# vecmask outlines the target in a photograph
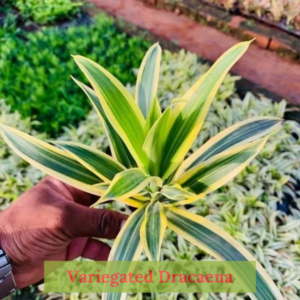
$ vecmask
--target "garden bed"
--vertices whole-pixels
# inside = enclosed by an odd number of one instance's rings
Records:
[[[265,18],[260,18],[252,13],[248,13],[233,6],[226,9],[224,7],[215,5],[202,0],[180,0],[176,1],[166,0],[158,0],[154,1],[150,0],[146,0],[147,3],[154,4],[159,8],[163,8],[174,12],[177,14],[183,14],[196,21],[206,25],[214,27],[221,31],[234,36],[241,40],[248,40],[251,38],[255,38],[258,45],[263,48],[277,52],[279,55],[289,57],[299,62],[300,60],[300,31],[293,29],[289,29],[288,27]]]

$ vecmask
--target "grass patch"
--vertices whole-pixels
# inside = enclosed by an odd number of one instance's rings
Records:
[[[86,56],[102,65],[124,83],[134,83],[135,77],[131,70],[139,65],[145,52],[150,44],[141,37],[129,37],[125,34],[120,32],[115,26],[113,19],[101,13],[90,26],[72,26],[66,29],[56,28],[46,28],[37,32],[11,36],[1,38],[5,41],[0,44],[0,71],[1,75],[0,90],[0,98],[5,98],[13,111],[18,110],[24,118],[32,117],[42,123],[38,128],[42,132],[47,132],[52,136],[56,136],[61,133],[65,125],[76,125],[86,114],[90,109],[90,105],[70,77],[72,75],[80,80],[84,80],[80,71],[72,59],[71,54],[80,54]]]

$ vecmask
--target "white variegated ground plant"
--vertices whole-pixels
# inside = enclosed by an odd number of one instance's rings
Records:
[[[74,56],[75,61],[88,79],[92,88],[74,79],[86,94],[98,113],[109,139],[112,156],[82,144],[61,141],[49,144],[8,126],[1,125],[1,132],[4,139],[15,152],[34,166],[59,179],[82,190],[101,197],[95,205],[111,200],[116,200],[137,208],[131,215],[114,242],[109,260],[116,261],[126,261],[137,260],[144,249],[150,261],[159,261],[161,244],[167,226],[183,237],[219,260],[238,261],[255,261],[255,258],[226,232],[209,220],[185,210],[183,206],[203,198],[209,193],[219,188],[232,179],[247,166],[263,147],[272,132],[279,126],[281,119],[270,117],[257,117],[238,123],[219,133],[186,159],[185,158],[202,126],[216,92],[229,70],[248,48],[250,42],[244,42],[236,45],[223,54],[207,72],[179,99],[174,99],[170,107],[162,111],[156,95],[157,91],[161,54],[160,46],[156,44],[150,48],[144,58],[138,74],[135,100],[121,83],[106,70],[94,62],[82,56]],[[256,292],[250,296],[254,299],[283,299],[276,286],[261,265],[257,263],[257,283]],[[125,294],[106,294],[103,299],[122,299]]]

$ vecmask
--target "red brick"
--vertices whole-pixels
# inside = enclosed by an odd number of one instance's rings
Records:
[[[257,33],[249,30],[245,30],[243,33],[248,36],[252,38],[255,38],[255,43],[259,45],[261,48],[265,48],[266,49],[269,43],[269,39],[268,37]]]
[[[285,50],[294,51],[294,50],[285,44],[275,39],[272,39],[269,46],[269,49],[277,51],[280,50]]]
[[[228,24],[228,26],[235,29],[239,28],[240,24],[245,21],[245,18],[240,16],[234,16],[234,18],[233,16]]]

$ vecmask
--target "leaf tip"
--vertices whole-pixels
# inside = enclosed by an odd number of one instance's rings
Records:
[[[159,41],[155,43],[151,46],[150,50],[151,49],[157,48],[157,49],[160,53],[162,51],[161,47],[159,43]]]
[[[74,59],[76,63],[79,63],[80,59],[85,57],[81,56],[82,55],[71,55],[73,59]]]
[[[71,75],[70,76],[71,78],[77,85],[79,81],[74,77]]]

